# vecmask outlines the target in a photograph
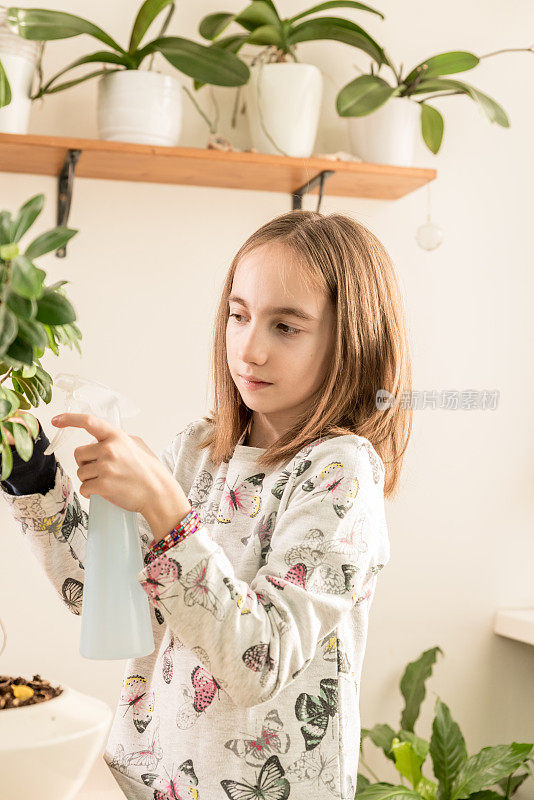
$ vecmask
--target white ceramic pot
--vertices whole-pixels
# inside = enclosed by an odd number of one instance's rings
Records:
[[[108,705],[99,699],[81,693],[61,683],[47,678],[53,686],[63,686],[63,693],[48,701],[27,706],[0,710],[0,796],[2,800],[22,800],[26,798],[35,798],[39,800],[70,800],[75,797],[85,781],[98,756],[103,754],[114,714]]]
[[[3,5],[0,9],[0,60],[6,73],[10,86],[12,98],[9,104],[0,108],[0,132],[25,134],[28,130],[31,106],[30,98],[34,73],[39,54],[40,42],[23,39],[12,32],[8,27],[5,21],[7,10]]]
[[[359,117],[348,117],[350,145],[353,153],[366,162],[377,163],[385,163],[400,166],[413,166],[415,147],[421,128],[420,118],[421,112],[419,103],[405,97],[395,97],[389,99],[385,104],[370,114]]]
[[[307,157],[312,154],[316,137],[322,97],[323,81],[321,72],[315,65],[295,62],[265,63],[261,62],[250,67],[250,78],[245,88],[246,106],[251,142],[258,152],[296,157]]]
[[[120,70],[104,76],[98,81],[97,118],[99,138],[107,140],[171,146],[177,145],[182,127],[182,85],[176,77],[147,70]]]

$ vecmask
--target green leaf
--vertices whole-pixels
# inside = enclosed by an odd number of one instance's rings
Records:
[[[22,416],[30,430],[30,433],[33,439],[36,439],[39,433],[39,424],[35,417],[30,413],[24,413],[24,411],[19,411],[20,415]]]
[[[510,128],[510,123],[505,111],[498,103],[487,95],[470,85],[453,79],[439,78],[422,81],[411,93],[416,94],[438,92],[449,89],[461,94],[465,94],[478,103],[480,108],[490,122],[496,122],[503,127]]]
[[[33,259],[59,248],[66,244],[78,231],[77,229],[70,229],[64,226],[59,226],[42,234],[33,241],[28,247],[25,252],[26,258]]]
[[[449,797],[452,785],[462,766],[467,761],[467,751],[464,738],[457,722],[452,719],[449,709],[438,697],[434,705],[434,719],[432,723],[432,735],[430,741],[430,754],[434,774],[440,785],[441,797]]]
[[[34,299],[19,296],[11,287],[6,299],[7,306],[15,313],[17,317],[21,317],[27,319],[33,319],[37,310],[37,305]]]
[[[31,379],[25,379],[18,377],[17,380],[25,394],[28,398],[31,404],[31,405],[35,407],[39,405],[39,394],[34,384]]]
[[[139,46],[148,29],[157,16],[169,5],[174,6],[174,0],[145,0],[139,11],[135,20],[131,34],[129,46],[129,53],[133,53]]]
[[[428,148],[435,154],[439,151],[443,137],[444,127],[444,121],[442,116],[438,110],[424,102],[421,102],[421,125],[423,138]]]
[[[8,211],[2,211],[0,214],[0,245],[8,244],[13,242],[12,233],[13,235],[13,222],[11,213]]]
[[[35,319],[43,323],[50,325],[62,325],[66,323],[73,322],[76,318],[76,314],[74,309],[70,302],[64,297],[56,292],[51,292],[46,288],[41,296],[37,301],[38,308]]]
[[[24,364],[32,365],[33,361],[33,347],[18,336],[17,335],[10,345],[6,352],[7,355]]]
[[[369,737],[375,746],[379,747],[387,758],[394,762],[396,761],[393,754],[391,751],[393,741],[396,736],[395,731],[387,724],[379,724],[374,725],[372,729],[368,729],[362,728],[361,733],[362,743],[365,738]]]
[[[280,19],[276,11],[274,11],[272,6],[262,0],[253,0],[246,8],[235,17],[235,21],[243,25],[243,27],[251,26],[250,29],[254,30],[259,27],[266,25],[271,25],[278,26],[280,23]]]
[[[44,206],[45,196],[41,193],[31,198],[21,206],[18,213],[13,222],[13,241],[18,242],[34,222],[41,212]]]
[[[6,416],[10,416],[14,414],[19,408],[19,400],[15,392],[8,387],[3,383],[0,388],[1,388],[2,395],[9,408],[8,412]]]
[[[425,681],[432,675],[432,665],[435,663],[438,652],[443,654],[442,649],[437,646],[424,651],[418,659],[408,664],[401,679],[400,686],[401,692],[405,699],[405,705],[401,717],[401,728],[413,732],[414,724],[419,715],[420,707],[425,695]]]
[[[48,341],[46,333],[42,325],[32,320],[24,319],[18,319],[18,333],[20,337],[30,344],[37,347],[46,347]]]
[[[411,784],[415,790],[422,776],[421,770],[421,766],[424,760],[416,754],[409,741],[400,742],[397,737],[392,744],[392,749],[395,760],[396,767],[402,776],[407,778]]]
[[[152,52],[160,52],[176,69],[193,78],[210,84],[224,86],[237,86],[245,84],[249,80],[250,74],[248,66],[235,55],[217,47],[202,45],[181,37],[160,37],[149,44],[138,53],[144,57]]]
[[[377,42],[359,26],[349,20],[335,17],[320,17],[305,21],[291,29],[287,37],[289,43],[293,45],[299,42],[315,40],[336,40],[352,46],[365,52],[380,66],[384,60],[384,52]]]
[[[0,60],[0,107],[8,106],[11,101],[12,97],[11,89],[8,78],[4,68]]]
[[[377,15],[383,19],[385,19],[384,14],[377,10],[354,0],[327,0],[288,19],[288,22],[292,23],[301,18],[320,11],[338,7],[347,7],[370,12]]]
[[[15,448],[22,460],[26,462],[30,459],[33,452],[33,440],[24,424],[19,422],[5,422],[4,425],[11,432],[14,439]]]
[[[452,51],[439,54],[430,58],[416,66],[403,80],[404,83],[408,84],[415,80],[419,72],[423,72],[423,79],[427,79],[447,74],[452,74],[469,70],[477,66],[479,62],[479,58],[472,53],[465,51]]]
[[[362,75],[345,85],[340,91],[336,99],[336,107],[339,115],[343,117],[351,117],[364,116],[371,113],[384,104],[393,96],[399,93],[398,87],[392,87],[383,79],[375,75]]]
[[[8,348],[15,339],[17,335],[18,327],[16,318],[12,311],[8,308],[6,304],[0,304],[0,356],[3,356],[7,352]]]
[[[134,62],[129,56],[125,56],[109,51],[99,51],[92,54],[79,58],[57,73],[40,88],[38,95],[39,97],[53,92],[49,91],[49,87],[60,77],[67,72],[79,66],[89,63],[109,63],[122,65],[126,68],[130,68],[134,66]],[[103,72],[101,71],[90,73],[93,77]],[[78,82],[87,79],[90,75],[87,75],[75,82]]]
[[[204,38],[208,40],[213,40],[226,29],[236,15],[229,12],[220,12],[207,15],[201,20],[198,29],[199,34]]]
[[[7,479],[12,472],[13,462],[13,457],[11,448],[7,441],[3,425],[0,425],[0,430],[2,438],[1,451],[2,449],[2,460],[0,478],[2,481]]]
[[[281,30],[279,26],[271,25],[264,25],[253,29],[247,38],[247,43],[259,45],[272,45],[281,48],[283,44]]]
[[[502,745],[485,747],[477,754],[468,758],[461,768],[453,783],[451,791],[450,800],[460,800],[474,792],[482,790],[512,773],[523,763],[534,748],[534,744],[513,742],[509,745]]]
[[[85,19],[65,12],[42,9],[29,9],[18,7],[10,7],[7,12],[6,21],[9,28],[15,33],[25,39],[44,41],[69,38],[83,34],[88,34],[101,41],[113,49],[121,53],[125,52],[117,42],[100,28]]]
[[[358,800],[422,800],[419,793],[407,787],[400,785],[394,785],[383,782],[371,784],[356,795]]]
[[[103,69],[89,73],[80,78],[64,82],[53,87],[47,90],[46,94],[58,93],[95,77],[107,75],[122,71],[121,67],[116,69]],[[42,96],[42,92],[31,98],[36,99]]]
[[[46,272],[36,267],[26,255],[20,255],[12,260],[11,283],[13,290],[23,297],[29,299],[36,299],[40,297],[42,293],[43,282],[46,276]]]

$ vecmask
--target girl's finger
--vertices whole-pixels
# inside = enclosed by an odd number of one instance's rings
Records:
[[[83,482],[98,477],[98,467],[96,462],[90,462],[80,467],[77,471],[78,478]]]
[[[97,442],[91,444],[77,447],[74,451],[74,456],[78,466],[98,459],[99,451],[99,443]]]

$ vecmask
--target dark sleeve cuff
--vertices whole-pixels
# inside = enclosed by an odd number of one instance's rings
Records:
[[[12,495],[19,495],[30,494],[38,492],[44,494],[54,487],[57,464],[55,453],[43,455],[50,442],[39,421],[39,432],[34,442],[33,452],[29,461],[25,462],[18,453],[14,445],[10,446],[12,451],[13,463],[12,471],[8,478],[0,483],[3,490]]]

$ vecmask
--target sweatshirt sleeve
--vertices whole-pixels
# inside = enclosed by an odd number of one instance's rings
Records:
[[[333,631],[344,616],[374,593],[377,572],[390,560],[383,499],[384,471],[358,436],[344,436],[322,441],[312,449],[311,467],[303,471],[296,466],[289,478],[291,485],[288,502],[276,521],[266,562],[249,584],[238,578],[223,549],[212,540],[205,525],[146,565],[137,577],[166,622],[188,648],[202,647],[208,655],[213,674],[237,706],[250,707],[275,697],[310,663],[322,638]]]
[[[88,513],[82,508],[78,494],[74,489],[71,479],[53,453],[47,456],[42,455],[50,442],[41,426],[34,445],[34,452],[28,462],[24,462],[15,450],[13,471],[7,481],[0,482],[0,491],[10,509],[12,516],[21,525],[25,542],[41,565],[51,583],[70,612],[79,616],[82,610],[84,574],[88,524]],[[174,465],[174,453],[178,434],[158,457],[172,473]],[[147,541],[153,537],[145,519],[139,512],[137,516],[140,535],[144,535]],[[48,484],[53,467],[53,480]]]

